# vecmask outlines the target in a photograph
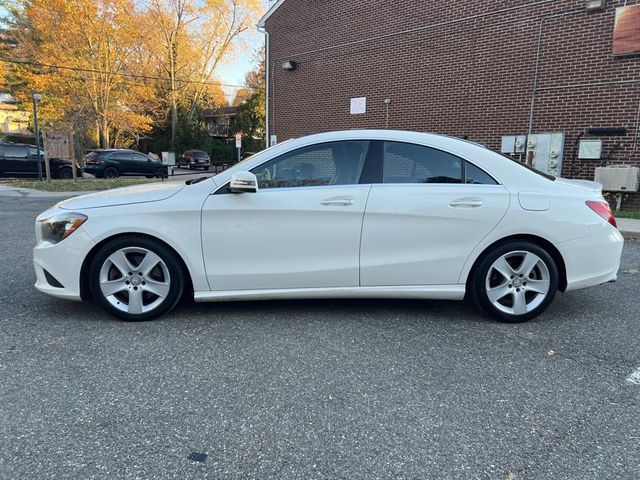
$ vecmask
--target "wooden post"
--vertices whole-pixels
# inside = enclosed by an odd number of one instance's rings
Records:
[[[77,173],[76,162],[75,151],[74,132],[70,131],[68,133],[68,141],[69,145],[70,159],[72,163],[72,177],[74,182],[78,181],[77,180]]]

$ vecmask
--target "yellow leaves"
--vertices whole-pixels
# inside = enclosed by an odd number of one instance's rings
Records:
[[[122,139],[125,131],[132,134],[148,132],[153,124],[165,120],[168,105],[181,105],[193,114],[196,105],[225,104],[225,93],[214,81],[217,67],[238,47],[238,35],[253,25],[263,7],[260,0],[46,0],[29,0],[11,32],[19,46],[10,54],[15,58],[32,62],[28,66],[14,65],[1,75],[2,79],[13,76],[13,94],[27,102],[32,92],[39,91],[45,96],[40,108],[43,122],[68,122],[78,113],[82,114],[86,125],[97,125],[99,137],[107,141],[111,135]]]

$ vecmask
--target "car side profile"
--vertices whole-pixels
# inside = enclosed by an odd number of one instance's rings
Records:
[[[123,149],[104,149],[90,152],[85,157],[85,167],[84,171],[98,178],[116,178],[122,176],[144,176],[148,178],[167,176],[167,167],[160,162],[142,153],[131,150]]]
[[[9,178],[36,178],[38,175],[38,159],[40,159],[41,165],[41,171],[43,175],[46,171],[44,156],[44,152],[40,149],[39,154],[36,146],[26,144],[8,143],[0,144],[0,177]],[[72,178],[72,166],[71,161],[53,158],[49,160],[50,171],[53,178],[69,179]]]
[[[68,199],[41,214],[36,221],[37,246],[33,249],[38,289],[55,297],[98,302],[113,315],[125,320],[149,320],[170,311],[185,293],[199,302],[215,301],[309,298],[394,298],[472,300],[490,316],[509,323],[533,319],[549,306],[558,291],[566,292],[616,280],[624,241],[598,183],[549,177],[474,143],[439,135],[398,131],[356,130],[319,134],[288,141],[257,154],[214,177],[190,180],[185,183],[150,184]]]
[[[177,162],[177,166],[182,168],[195,169],[202,169],[206,171],[210,170],[211,164],[211,159],[209,155],[205,152],[201,150],[186,150],[180,157]]]

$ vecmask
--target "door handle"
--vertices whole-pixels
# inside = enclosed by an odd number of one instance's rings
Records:
[[[348,206],[353,205],[354,201],[354,199],[353,198],[345,197],[333,197],[335,198],[330,198],[326,199],[321,202],[321,205],[326,206]]]
[[[452,201],[448,204],[452,207],[457,208],[476,208],[482,206],[483,204],[482,200],[478,198],[461,198]]]

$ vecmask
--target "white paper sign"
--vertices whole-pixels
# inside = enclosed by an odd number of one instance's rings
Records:
[[[242,148],[242,137],[241,133],[237,133],[235,137],[236,148],[238,148],[238,149]]]
[[[277,139],[277,135],[271,135],[270,138],[270,146],[274,146],[277,145],[278,141]]]
[[[359,97],[357,98],[351,98],[350,114],[354,115],[365,114],[366,112],[366,101],[367,101],[366,97]]]
[[[602,155],[602,150],[603,144],[602,140],[580,140],[579,146],[579,150],[578,159],[600,159]]]

